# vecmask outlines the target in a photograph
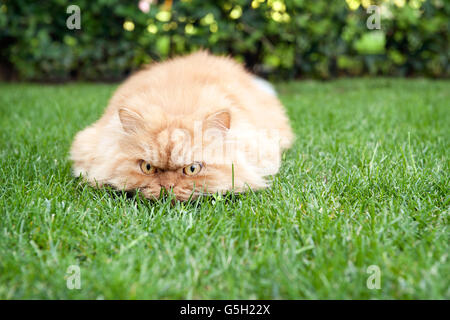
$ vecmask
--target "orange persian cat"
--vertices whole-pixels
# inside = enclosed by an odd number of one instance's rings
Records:
[[[102,117],[92,125],[77,134],[71,149],[71,159],[75,176],[81,175],[94,186],[109,185],[120,190],[140,190],[147,198],[160,197],[162,189],[172,191],[177,199],[184,200],[204,194],[229,191],[240,192],[248,188],[259,189],[266,187],[265,176],[276,174],[279,169],[281,152],[291,146],[294,137],[286,114],[270,84],[249,74],[241,65],[226,57],[218,57],[203,51],[155,64],[134,74],[117,89]]]

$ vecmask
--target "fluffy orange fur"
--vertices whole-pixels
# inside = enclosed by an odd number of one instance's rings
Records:
[[[71,148],[74,176],[81,175],[94,186],[110,185],[119,190],[139,190],[148,198],[159,197],[162,188],[171,189],[178,200],[186,200],[201,194],[231,191],[242,192],[248,188],[259,189],[267,186],[265,176],[276,174],[279,169],[281,152],[291,146],[294,137],[283,107],[275,95],[261,88],[253,76],[240,65],[227,57],[217,57],[201,51],[196,53],[152,65],[132,75],[117,89],[102,117],[92,125],[77,134]],[[196,175],[187,175],[184,169],[193,163],[199,163],[201,168]],[[149,174],[142,170],[141,163],[148,163],[155,170]]]

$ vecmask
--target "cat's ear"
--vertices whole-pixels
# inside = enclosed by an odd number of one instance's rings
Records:
[[[215,128],[223,130],[228,130],[230,127],[231,119],[231,115],[229,111],[230,110],[225,109],[218,111],[206,117],[205,122],[207,130],[209,128]]]
[[[145,123],[143,117],[138,113],[127,108],[121,108],[118,112],[120,121],[125,132],[130,133],[135,133],[141,129],[143,129]]]

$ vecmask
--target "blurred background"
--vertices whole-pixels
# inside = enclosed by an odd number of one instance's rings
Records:
[[[143,65],[203,48],[219,54],[229,54],[245,64],[249,70],[273,80],[286,80],[304,78],[328,79],[343,76],[409,76],[448,77],[450,1],[444,0],[257,0],[221,0],[215,1],[193,0],[78,0],[74,1],[52,0],[42,1],[20,0],[0,0],[0,79],[5,80],[60,81],[78,80],[87,81],[118,81]],[[79,5],[81,17],[81,29],[67,29],[66,21],[70,15],[66,11],[69,5]],[[368,29],[367,20],[372,14],[366,11],[371,5],[377,5],[381,16],[380,29]]]

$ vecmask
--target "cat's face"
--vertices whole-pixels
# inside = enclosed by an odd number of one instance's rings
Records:
[[[119,143],[124,161],[115,170],[117,175],[123,177],[121,184],[126,185],[126,189],[138,189],[148,198],[159,197],[163,189],[173,193],[178,200],[186,200],[191,197],[195,198],[201,194],[215,192],[228,185],[231,180],[231,168],[225,163],[220,163],[203,152],[198,152],[208,140],[205,136],[222,139],[226,136],[226,132],[230,126],[230,114],[226,109],[217,111],[201,118],[197,115],[177,117],[168,117],[156,106],[150,117],[148,112],[144,115],[126,108],[119,109],[118,113],[123,132]]]

